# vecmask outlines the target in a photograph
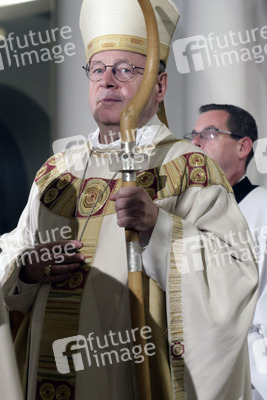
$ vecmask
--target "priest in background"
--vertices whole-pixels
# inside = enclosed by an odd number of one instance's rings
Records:
[[[234,105],[209,104],[199,107],[200,115],[191,134],[185,136],[212,158],[220,165],[233,188],[234,194],[241,210],[247,221],[255,243],[254,249],[259,268],[259,296],[252,324],[248,336],[250,364],[253,400],[267,400],[267,394],[267,245],[267,215],[266,211],[267,197],[267,189],[251,184],[246,174],[247,167],[253,156],[253,142],[258,139],[257,125],[253,117],[246,111]]]

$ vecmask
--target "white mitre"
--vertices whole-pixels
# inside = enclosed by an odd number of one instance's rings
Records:
[[[147,54],[147,38],[145,22],[141,8],[137,0],[83,0],[80,18],[80,27],[85,47],[87,62],[95,54],[101,51],[108,50],[125,50],[145,55]],[[166,63],[168,58],[171,40],[179,18],[179,12],[174,3],[170,0],[151,0],[158,26],[160,42],[160,60]]]

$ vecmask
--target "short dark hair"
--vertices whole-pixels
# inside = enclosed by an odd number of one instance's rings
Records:
[[[238,135],[242,137],[249,137],[253,142],[258,139],[258,131],[255,119],[248,112],[241,108],[233,105],[225,104],[208,104],[200,107],[199,111],[201,114],[209,111],[216,110],[221,110],[225,111],[229,113],[229,118],[227,122],[228,127],[231,132]],[[252,147],[250,154],[248,154],[245,167],[247,167],[254,154]],[[232,138],[238,141],[238,138],[234,137]]]
[[[166,65],[164,61],[160,60],[159,65],[159,70],[158,74],[160,74],[164,72],[165,72],[166,68]]]

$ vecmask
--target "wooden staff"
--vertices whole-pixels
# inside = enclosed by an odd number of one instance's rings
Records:
[[[157,79],[159,64],[159,41],[158,28],[154,12],[149,0],[138,0],[145,18],[147,33],[147,57],[144,75],[139,90],[135,96],[126,106],[122,111],[120,122],[122,142],[122,147],[126,164],[122,173],[123,186],[136,186],[136,174],[134,166],[134,159],[132,150],[135,145],[135,135],[140,116],[150,98]],[[130,293],[130,300],[132,327],[134,328],[138,327],[138,334],[145,325],[145,316],[143,295],[142,274],[142,269],[139,240],[139,234],[135,231],[126,230],[126,238],[128,265],[128,278]],[[147,341],[139,334],[137,344],[141,345],[143,350],[144,362],[135,364],[136,381],[139,400],[151,400],[151,395],[150,378],[148,357],[144,352],[144,347]],[[127,158],[129,162],[127,167]]]

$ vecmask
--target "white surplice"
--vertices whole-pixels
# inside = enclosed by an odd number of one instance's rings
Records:
[[[247,221],[255,243],[254,247],[257,260],[259,267],[259,290],[258,299],[250,331],[248,337],[250,365],[251,379],[253,387],[253,400],[263,400],[267,399],[267,215],[266,211],[267,195],[267,190],[262,187],[257,187],[250,192],[239,204],[241,210]]]

